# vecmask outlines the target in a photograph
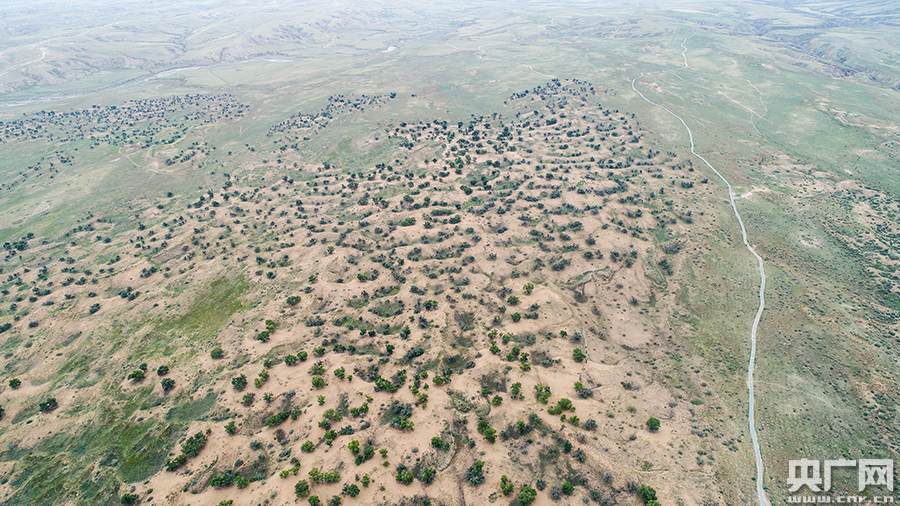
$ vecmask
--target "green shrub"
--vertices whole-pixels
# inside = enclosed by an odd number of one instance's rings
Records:
[[[580,363],[584,361],[587,357],[585,353],[579,348],[575,348],[573,351],[573,360]]]
[[[173,472],[182,466],[187,462],[187,455],[181,454],[173,459],[168,459],[165,465],[166,471]]]
[[[533,488],[523,484],[520,488],[520,492],[517,501],[518,506],[528,506],[532,504],[536,499],[537,495],[537,491]]]
[[[225,488],[231,486],[234,482],[236,476],[230,473],[231,472],[226,472],[225,474],[213,476],[209,483],[211,487],[218,488]]]
[[[405,465],[401,464],[397,468],[397,472],[395,477],[396,481],[408,486],[411,484],[414,479],[414,475],[412,470],[408,469]]]
[[[540,402],[546,405],[551,395],[550,387],[539,383],[534,387],[536,398]]]
[[[54,410],[59,406],[55,398],[49,398],[39,404],[39,409],[41,412],[48,413]]]
[[[656,491],[651,487],[646,485],[642,485],[637,489],[637,493],[645,505],[649,506],[649,501],[657,501]]]
[[[254,384],[256,388],[260,388],[270,377],[270,373],[264,368],[258,375],[258,377],[254,379]]]
[[[502,475],[501,480],[500,488],[503,495],[507,496],[511,494],[514,490],[514,485],[512,481],[508,479],[507,475]]]
[[[466,478],[472,486],[477,486],[485,482],[485,478],[483,472],[484,462],[480,460],[476,460],[474,464],[467,469],[466,474]]]
[[[186,440],[181,446],[183,453],[188,456],[193,457],[197,456],[199,453],[205,446],[207,442],[207,436],[200,431]]]
[[[437,470],[433,467],[425,467],[422,471],[420,480],[426,484],[432,484],[436,476]]]
[[[301,480],[295,484],[295,494],[297,498],[301,498],[305,497],[309,495],[310,489],[309,483],[305,480]]]
[[[264,422],[264,426],[271,427],[279,425],[285,421],[290,417],[290,411],[283,411],[267,418]]]
[[[374,457],[375,453],[374,447],[368,444],[363,447],[361,452],[356,454],[355,461],[355,465],[360,465],[366,461]]]

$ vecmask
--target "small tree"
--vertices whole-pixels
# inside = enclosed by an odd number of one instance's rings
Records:
[[[476,460],[474,464],[467,469],[466,474],[466,478],[472,486],[477,486],[484,483],[485,478],[483,472],[484,462],[480,460]]]
[[[655,417],[651,417],[647,420],[646,424],[647,428],[652,432],[654,432],[658,431],[661,425],[661,423],[659,419]]]
[[[239,376],[233,377],[231,381],[233,386],[235,390],[240,391],[244,390],[246,388],[248,381],[246,375],[242,374]]]
[[[41,412],[48,413],[56,409],[58,406],[57,402],[55,398],[49,398],[43,402],[39,403],[39,409]]]
[[[517,499],[518,506],[528,506],[532,504],[536,499],[537,495],[537,490],[526,485],[522,485],[520,488],[520,493]]]
[[[342,492],[343,493],[351,497],[356,497],[361,492],[358,486],[354,484],[345,485],[345,486]]]
[[[500,488],[502,493],[506,496],[510,495],[514,490],[514,485],[512,481],[508,479],[507,475],[502,475],[501,479]]]
[[[637,490],[638,495],[640,496],[645,505],[650,505],[650,501],[657,501],[656,491],[652,487],[645,485],[641,485]]]
[[[196,457],[205,446],[208,440],[208,436],[198,431],[196,434],[190,437],[181,445],[182,451],[185,455],[192,457]]]
[[[168,392],[175,388],[175,382],[173,379],[169,378],[165,378],[161,381],[161,385],[164,392]]]
[[[395,475],[395,480],[405,485],[410,485],[414,479],[414,475],[412,471],[402,464],[398,466],[396,477]]]
[[[17,378],[12,378],[14,379],[9,380],[9,384],[10,388],[15,389],[16,389],[21,385],[21,381]]]
[[[222,348],[217,346],[217,347],[213,348],[210,353],[211,358],[216,359],[220,359],[224,357],[224,352]]]
[[[310,489],[309,483],[305,480],[301,480],[295,484],[295,494],[297,498],[301,498],[305,497],[309,495]]]

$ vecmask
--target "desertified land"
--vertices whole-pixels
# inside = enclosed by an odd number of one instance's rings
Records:
[[[0,11],[0,505],[346,505],[615,504],[631,506],[782,504],[790,496],[789,460],[898,459],[900,423],[900,10],[889,1],[602,3],[345,3],[10,1]],[[835,471],[830,493],[874,498],[893,493],[876,484],[859,493],[855,468]]]

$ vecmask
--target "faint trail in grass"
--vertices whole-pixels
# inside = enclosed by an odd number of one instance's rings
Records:
[[[748,122],[751,126],[756,132],[758,134],[762,136],[763,134],[758,130],[754,116],[759,119],[771,123],[766,118],[755,111],[751,108],[734,99],[730,97],[722,91],[717,91],[718,94],[721,95],[730,101],[743,108],[747,110],[749,114]]]
[[[19,64],[6,70],[0,71],[0,76],[4,75],[15,70],[37,63],[44,60],[49,51],[48,49],[42,47],[38,49],[41,53],[41,56],[37,59]]]
[[[118,151],[119,153],[120,154],[127,158],[135,167],[139,167],[139,166],[128,154],[124,153],[121,147],[120,147]]]
[[[541,76],[553,79],[556,79],[556,76],[543,73],[537,70],[531,65],[514,61],[498,58],[484,57],[485,52],[480,44],[473,52],[478,59],[485,61],[495,61],[524,66]],[[444,43],[449,46],[458,49],[462,49],[446,42]]]
[[[759,305],[751,329],[751,346],[747,372],[747,380],[749,399],[748,420],[752,443],[754,448],[757,469],[756,484],[759,506],[767,506],[768,504],[763,487],[763,465],[755,422],[755,405],[753,373],[755,368],[755,364],[757,337],[757,331],[765,306],[764,294],[766,281],[763,259],[749,243],[745,226],[737,207],[735,193],[729,181],[708,161],[695,151],[695,145],[692,132],[682,117],[676,114],[664,106],[651,101],[642,94],[635,86],[636,81],[645,74],[640,75],[632,80],[632,88],[644,101],[663,110],[680,121],[688,133],[690,144],[690,152],[702,161],[724,182],[728,190],[730,204],[741,229],[743,243],[749,252],[756,258],[760,277],[759,294]]]
[[[765,117],[768,113],[768,109],[763,99],[763,96],[759,89],[748,79],[745,81],[759,94],[760,98],[760,102],[764,109],[764,113],[762,115],[756,114],[761,119],[768,121]],[[762,135],[756,126],[755,122],[751,115],[750,121],[756,132]]]
[[[751,87],[760,95],[760,102],[761,104],[764,108],[764,113],[760,117],[767,115],[768,111],[768,109],[763,99],[763,96],[759,89],[751,82],[748,80],[746,80]]]

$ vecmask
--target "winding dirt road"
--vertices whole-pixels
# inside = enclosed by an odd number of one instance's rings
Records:
[[[680,121],[688,133],[690,144],[690,152],[705,163],[725,184],[728,190],[730,204],[740,226],[743,242],[747,250],[757,259],[760,278],[759,293],[759,305],[750,332],[751,347],[747,371],[747,382],[749,397],[748,420],[752,443],[755,454],[757,473],[756,484],[759,506],[769,506],[763,486],[763,466],[760,447],[755,422],[755,404],[753,375],[755,367],[757,336],[757,331],[765,306],[764,294],[766,281],[763,260],[748,241],[746,228],[736,205],[736,198],[732,186],[726,178],[702,156],[696,152],[692,132],[682,117],[676,114],[664,106],[648,100],[634,85],[644,74],[640,75],[632,80],[632,89],[646,102],[665,111]],[[685,56],[685,66],[687,66],[687,61]]]

